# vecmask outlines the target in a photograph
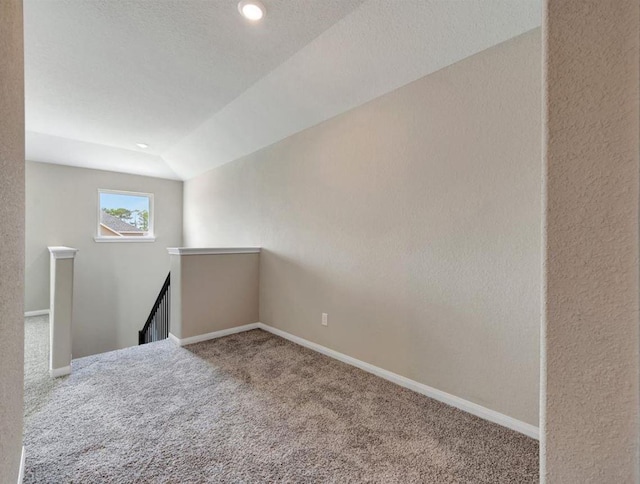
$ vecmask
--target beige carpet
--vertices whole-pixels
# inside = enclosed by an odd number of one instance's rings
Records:
[[[530,439],[259,330],[181,348],[166,341],[75,360],[71,377],[65,377],[47,391],[38,393],[43,400],[26,420],[26,482],[118,482],[284,482],[477,483],[488,482],[521,483],[538,482],[538,443]]]
[[[25,418],[29,418],[33,414],[46,402],[50,393],[57,384],[56,380],[50,378],[48,370],[49,366],[49,347],[50,341],[48,316],[25,317],[25,379],[24,383],[25,389],[24,405],[25,409]]]

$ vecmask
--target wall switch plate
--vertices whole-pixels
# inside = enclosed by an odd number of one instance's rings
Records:
[[[322,319],[321,324],[324,326],[328,326],[328,314],[326,313],[322,313]]]

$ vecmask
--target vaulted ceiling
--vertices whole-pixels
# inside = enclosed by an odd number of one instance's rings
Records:
[[[532,0],[263,0],[268,13],[260,23],[250,23],[238,14],[237,0],[131,0],[126,2],[98,0],[24,0],[27,159],[185,180],[273,143],[453,63],[540,25],[540,1]],[[137,143],[148,143],[148,149],[137,148]]]

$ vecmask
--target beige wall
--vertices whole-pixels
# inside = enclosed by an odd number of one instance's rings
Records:
[[[181,339],[192,337],[248,324],[259,322],[259,276],[260,254],[255,254],[171,255],[172,293],[171,333]]]
[[[51,253],[50,262],[50,336],[49,367],[50,371],[58,371],[63,370],[71,365],[72,347],[73,312],[74,258],[57,258]]]
[[[182,213],[182,182],[140,176],[40,163],[27,162],[26,181],[26,311],[45,309],[49,307],[49,257],[47,246],[63,245],[80,249],[75,262],[75,275],[73,349],[74,358],[137,344],[137,332],[142,328],[169,270],[169,257],[165,248],[181,245]],[[154,193],[155,225],[156,239],[155,243],[96,243],[93,238],[97,230],[97,189],[110,189]]]
[[[640,7],[637,0],[565,0],[547,2],[545,26],[546,88],[546,204],[545,331],[543,335],[542,436],[542,477],[549,483],[638,483],[638,368],[639,330],[638,238],[639,222],[638,200],[640,135],[639,112]]]
[[[479,54],[249,156],[209,172],[185,183],[185,243],[189,246],[261,246],[260,289],[260,321],[537,426],[538,422],[541,235],[541,48],[539,29]],[[321,312],[329,313],[329,327],[321,326]]]
[[[0,483],[15,483],[18,477],[22,445],[24,328],[23,321],[24,199],[24,93],[22,1],[0,1],[0,253],[0,452]]]

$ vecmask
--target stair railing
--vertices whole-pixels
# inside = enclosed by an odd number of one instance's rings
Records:
[[[169,273],[155,302],[143,329],[139,331],[139,336],[138,340],[140,345],[168,338],[170,317],[170,273]]]

